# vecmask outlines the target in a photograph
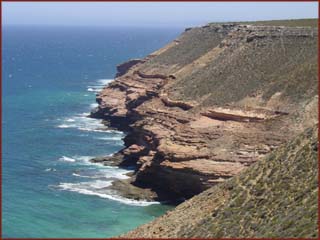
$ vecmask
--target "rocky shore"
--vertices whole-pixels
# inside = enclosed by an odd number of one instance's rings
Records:
[[[211,188],[183,203],[155,220],[119,237],[138,239],[137,238],[244,238],[278,238],[282,239],[289,238],[312,238],[317,239],[318,233],[318,224],[317,220],[318,210],[318,183],[317,179],[318,173],[318,127],[314,126],[283,145],[263,159],[233,178]]]
[[[104,119],[108,126],[128,132],[124,140],[126,147],[112,158],[94,160],[124,166],[135,166],[135,172],[128,181],[114,183],[114,188],[120,190],[131,189],[122,194],[130,197],[162,200],[187,199],[238,174],[290,139],[317,122],[317,109],[318,97],[316,88],[317,80],[317,45],[318,33],[317,29],[306,27],[261,26],[234,24],[209,24],[202,27],[188,29],[177,39],[143,59],[133,59],[118,66],[115,81],[106,86],[97,96],[98,107],[91,112],[91,117]]]

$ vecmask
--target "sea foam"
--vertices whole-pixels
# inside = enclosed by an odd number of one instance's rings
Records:
[[[112,192],[111,190],[105,189],[106,188],[112,184],[112,182],[110,181],[102,181],[99,180],[90,182],[74,183],[60,183],[58,187],[63,190],[72,191],[70,192],[75,192],[87,195],[97,196],[101,198],[117,201],[128,205],[137,206],[146,206],[155,204],[159,204],[159,202],[154,201],[150,201],[134,200],[125,198],[117,195]]]
[[[59,157],[59,161],[71,162],[75,162],[76,160],[73,158],[68,157],[64,156],[63,155],[60,159]]]
[[[58,160],[62,160],[66,162],[74,162],[78,163],[82,165],[93,165],[96,167],[91,170],[91,176],[90,173],[90,168],[85,170],[72,173],[73,177],[80,178],[95,179],[91,181],[80,182],[74,183],[60,183],[57,187],[62,190],[80,193],[81,194],[96,196],[102,198],[120,202],[128,205],[139,206],[146,206],[154,204],[159,204],[159,202],[140,201],[129,199],[119,196],[113,191],[107,188],[111,185],[114,180],[119,179],[128,179],[127,173],[132,172],[132,170],[121,169],[121,168],[114,166],[104,166],[98,163],[93,163],[89,161],[92,157],[90,156],[74,156],[70,157],[64,156]]]
[[[110,83],[115,80],[113,79],[101,79],[97,80],[94,84],[87,86],[87,91],[92,92],[98,93],[99,92]]]
[[[57,125],[56,127],[59,128],[75,128],[79,130],[86,131],[101,132],[108,131],[107,127],[103,124],[101,120],[88,117],[88,113],[81,113],[83,114],[78,114],[74,116],[62,119],[62,124]]]

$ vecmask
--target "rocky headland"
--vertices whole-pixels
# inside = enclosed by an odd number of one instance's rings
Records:
[[[106,164],[113,163],[122,166],[135,165],[136,171],[127,182],[115,182],[113,187],[128,197],[163,200],[182,200],[197,196],[179,206],[176,210],[157,220],[154,227],[147,225],[125,236],[136,237],[167,237],[270,236],[262,232],[234,222],[240,229],[229,232],[212,224],[205,229],[199,226],[205,221],[211,221],[215,210],[239,200],[236,206],[241,209],[243,202],[248,203],[252,196],[251,191],[256,191],[254,187],[244,187],[249,183],[253,185],[273,172],[272,168],[268,169],[266,161],[276,154],[276,160],[285,151],[278,148],[286,143],[308,129],[312,128],[318,121],[318,29],[313,27],[275,26],[268,24],[227,24],[211,24],[201,27],[189,28],[178,38],[164,47],[142,59],[133,59],[118,66],[115,80],[100,92],[96,99],[99,106],[91,112],[91,117],[104,119],[107,125],[127,132],[124,142],[126,147],[114,156],[95,160]],[[230,198],[236,191],[228,189],[230,184],[239,192],[243,191],[241,201],[237,198]],[[216,202],[207,210],[205,199]],[[192,208],[196,208],[197,216],[188,212]],[[262,213],[262,219],[267,218],[268,209]],[[188,224],[187,217],[190,221],[196,217],[195,223]],[[307,157],[315,157],[312,151]],[[254,179],[245,179],[254,174]],[[230,210],[228,216],[236,214]],[[261,220],[257,225],[266,223]],[[317,168],[313,162],[311,168]],[[263,163],[255,164],[262,159]],[[297,153],[293,149],[290,154]],[[170,228],[177,226],[175,230]]]

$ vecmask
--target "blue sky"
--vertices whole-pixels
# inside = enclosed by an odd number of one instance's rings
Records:
[[[230,21],[285,19],[310,18],[317,18],[317,2],[242,2],[238,3],[234,2],[180,2],[136,2],[132,3],[124,2],[59,2],[3,2],[2,13],[4,24],[51,25],[88,25],[111,26],[191,26],[204,24],[209,22]]]

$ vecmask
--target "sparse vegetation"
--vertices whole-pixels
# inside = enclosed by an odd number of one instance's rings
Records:
[[[292,101],[296,102],[307,99],[317,93],[314,91],[310,91],[310,86],[316,86],[312,89],[317,90],[317,64],[318,60],[317,51],[317,37],[303,38],[305,37],[284,37],[271,39],[266,37],[239,46],[231,47],[223,52],[203,68],[194,69],[191,74],[177,80],[173,85],[172,96],[180,100],[197,100],[201,102],[203,98],[204,100],[201,105],[206,106],[229,104],[239,101],[244,98],[255,93],[263,92],[264,99],[267,100],[274,94],[278,92],[282,92],[284,97],[289,97]]]
[[[178,40],[178,44],[176,46],[169,49],[163,53],[147,62],[144,66],[144,71],[154,68],[162,67],[162,72],[165,72],[169,70],[172,70],[172,66],[176,65],[180,67],[190,63],[199,57],[204,54],[210,49],[217,46],[226,35],[227,33],[226,31],[217,33],[216,28],[213,26],[206,28],[193,28],[183,33],[181,37]]]
[[[275,20],[257,21],[250,21],[236,22],[239,24],[248,24],[266,26],[278,26],[297,27],[311,27],[315,28],[318,27],[318,19],[292,19],[288,20]],[[216,23],[211,23],[214,24]]]
[[[164,238],[177,237],[189,238],[248,237],[278,237],[317,238],[318,234],[317,216],[318,208],[318,183],[317,179],[318,171],[318,138],[317,133],[319,129],[315,126],[306,130],[305,132],[281,147],[239,175],[200,194],[154,221],[139,228],[125,236],[134,237],[160,237]]]

